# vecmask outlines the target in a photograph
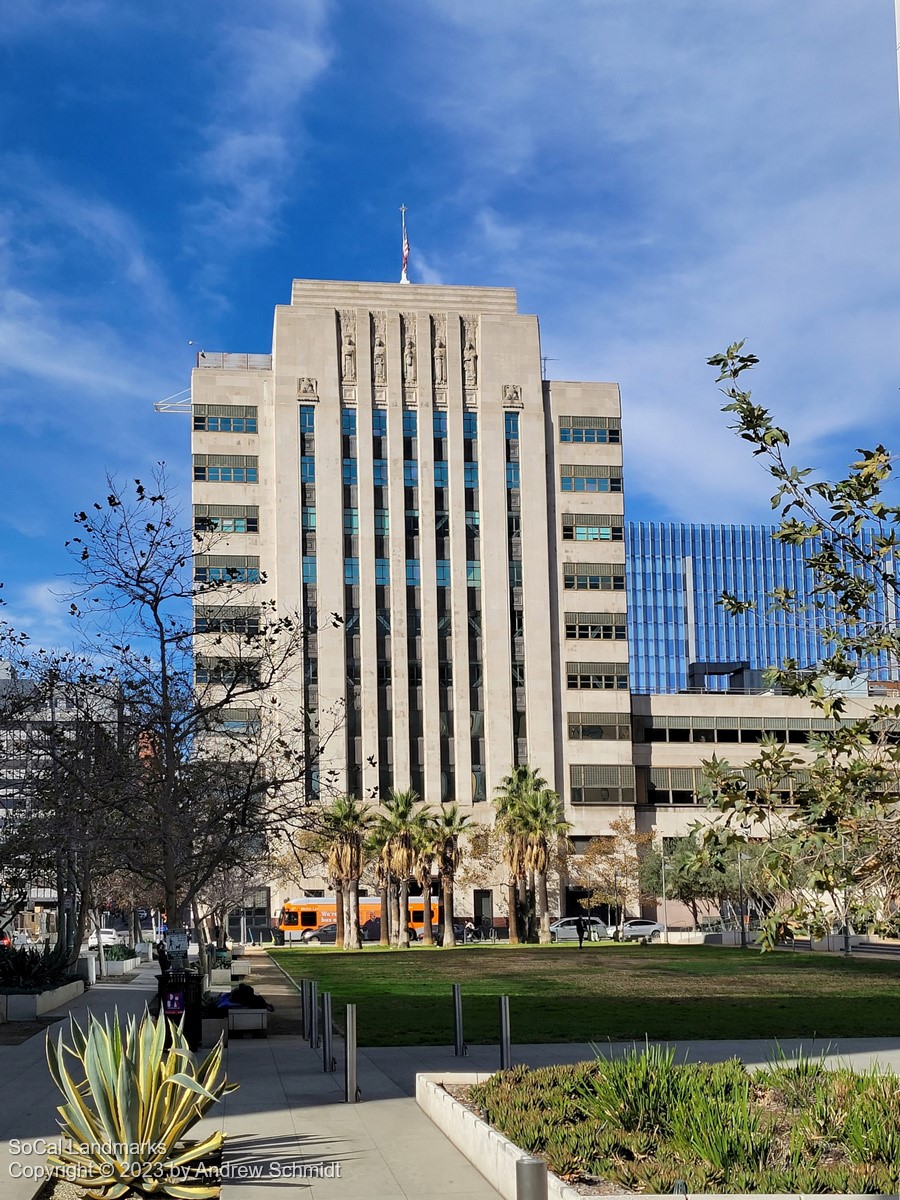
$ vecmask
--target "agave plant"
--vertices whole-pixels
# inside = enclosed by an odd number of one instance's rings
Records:
[[[166,1019],[128,1017],[123,1031],[117,1011],[112,1020],[90,1017],[86,1033],[74,1019],[70,1019],[70,1041],[46,1039],[49,1072],[67,1101],[59,1107],[61,1132],[70,1145],[47,1157],[52,1173],[76,1180],[93,1200],[113,1200],[134,1193],[141,1196],[165,1196],[188,1200],[205,1200],[218,1195],[218,1188],[204,1172],[203,1162],[222,1147],[222,1132],[187,1146],[181,1140],[215,1102],[234,1089],[220,1073],[222,1057],[221,1040],[200,1063],[191,1051],[180,1027],[171,1027],[171,1045],[166,1049]]]

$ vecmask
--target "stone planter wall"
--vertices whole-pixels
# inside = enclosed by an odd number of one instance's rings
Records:
[[[76,967],[76,972],[80,978],[82,978],[87,985],[92,985],[96,982],[97,974],[97,957],[93,954],[87,954],[79,957]]]
[[[44,992],[23,994],[22,993],[0,994],[0,1021],[33,1021],[38,1016],[69,1002],[84,992],[85,984],[81,979]]]
[[[105,966],[107,976],[122,976],[138,969],[141,964],[141,960],[138,956],[124,960],[107,960]]]

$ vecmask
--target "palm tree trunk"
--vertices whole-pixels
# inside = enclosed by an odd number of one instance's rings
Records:
[[[390,887],[390,915],[391,919],[390,928],[390,944],[394,946],[399,945],[400,921],[400,906],[399,891],[397,882],[392,880]]]
[[[408,880],[404,879],[400,882],[399,891],[398,936],[397,944],[399,948],[409,948],[409,911]]]
[[[390,916],[389,887],[386,883],[379,891],[380,897],[380,946],[388,946],[390,943]]]
[[[335,880],[335,910],[336,932],[335,945],[345,945],[345,933],[346,927],[344,901],[344,882],[341,880]]]
[[[456,946],[454,927],[454,877],[448,873],[444,873],[441,878],[442,882],[443,904],[443,933],[442,944],[444,948]]]
[[[536,877],[536,884],[539,922],[539,940],[541,944],[549,944],[551,941],[548,899],[547,878],[546,872],[539,872]]]
[[[527,941],[534,942],[537,937],[536,923],[535,882],[535,873],[531,869],[527,874],[525,891],[526,896],[527,930]]]
[[[507,886],[509,918],[509,944],[519,944],[520,940],[517,916],[518,880],[514,878],[509,881]]]
[[[352,948],[352,939],[353,935],[352,928],[351,895],[351,883],[349,879],[345,879],[343,883],[343,901],[344,923],[344,932],[343,945],[346,950]]]
[[[423,904],[423,921],[422,940],[424,945],[433,946],[434,942],[432,920],[431,875],[429,870],[428,876],[421,879]]]
[[[361,940],[359,918],[359,878],[354,878],[349,881],[348,889],[349,893],[349,925],[347,945],[349,949],[357,950],[361,949]]]

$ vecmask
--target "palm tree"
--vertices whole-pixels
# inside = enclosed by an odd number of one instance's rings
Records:
[[[422,939],[424,944],[432,946],[434,941],[431,910],[432,906],[431,895],[433,864],[439,852],[439,834],[437,820],[431,812],[419,812],[415,828],[414,841],[414,877],[421,888],[423,903],[423,922]]]
[[[547,875],[551,860],[553,848],[565,837],[570,826],[562,817],[558,794],[551,789],[545,788],[539,791],[528,793],[521,798],[519,809],[519,819],[524,846],[525,869],[536,879],[537,912],[539,923],[539,939],[543,945],[551,942],[549,909],[547,890]]]
[[[502,779],[493,802],[497,810],[497,824],[504,836],[504,859],[509,871],[509,879],[507,883],[509,915],[509,939],[511,944],[518,944],[524,931],[520,931],[517,910],[520,881],[523,886],[529,871],[529,860],[528,831],[525,819],[526,806],[530,798],[548,789],[548,783],[539,772],[527,764],[521,764],[513,767],[510,773]]]
[[[355,796],[344,795],[336,798],[324,813],[325,834],[329,844],[327,869],[329,876],[335,879],[338,914],[338,933],[343,928],[343,946],[348,949],[361,949],[359,921],[359,880],[363,870],[365,834],[372,821],[372,815],[368,806]]]
[[[413,873],[415,862],[414,842],[418,815],[419,795],[414,789],[399,790],[392,788],[383,803],[386,813],[382,820],[387,838],[385,844],[389,869],[398,884],[398,894],[396,930],[396,944],[401,948],[409,948],[409,881]]]
[[[460,813],[459,805],[455,802],[441,808],[439,815],[435,819],[438,866],[441,883],[443,910],[443,947],[455,947],[454,920],[454,893],[455,875],[460,862],[459,839],[471,819]]]

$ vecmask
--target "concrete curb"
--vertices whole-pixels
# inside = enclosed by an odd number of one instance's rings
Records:
[[[416,1075],[416,1099],[419,1106],[449,1140],[472,1164],[505,1200],[516,1200],[516,1162],[527,1154],[445,1091],[444,1085],[464,1086],[490,1079],[491,1072],[479,1073],[420,1073]],[[548,1171],[548,1196],[554,1200],[585,1200],[581,1194]]]

